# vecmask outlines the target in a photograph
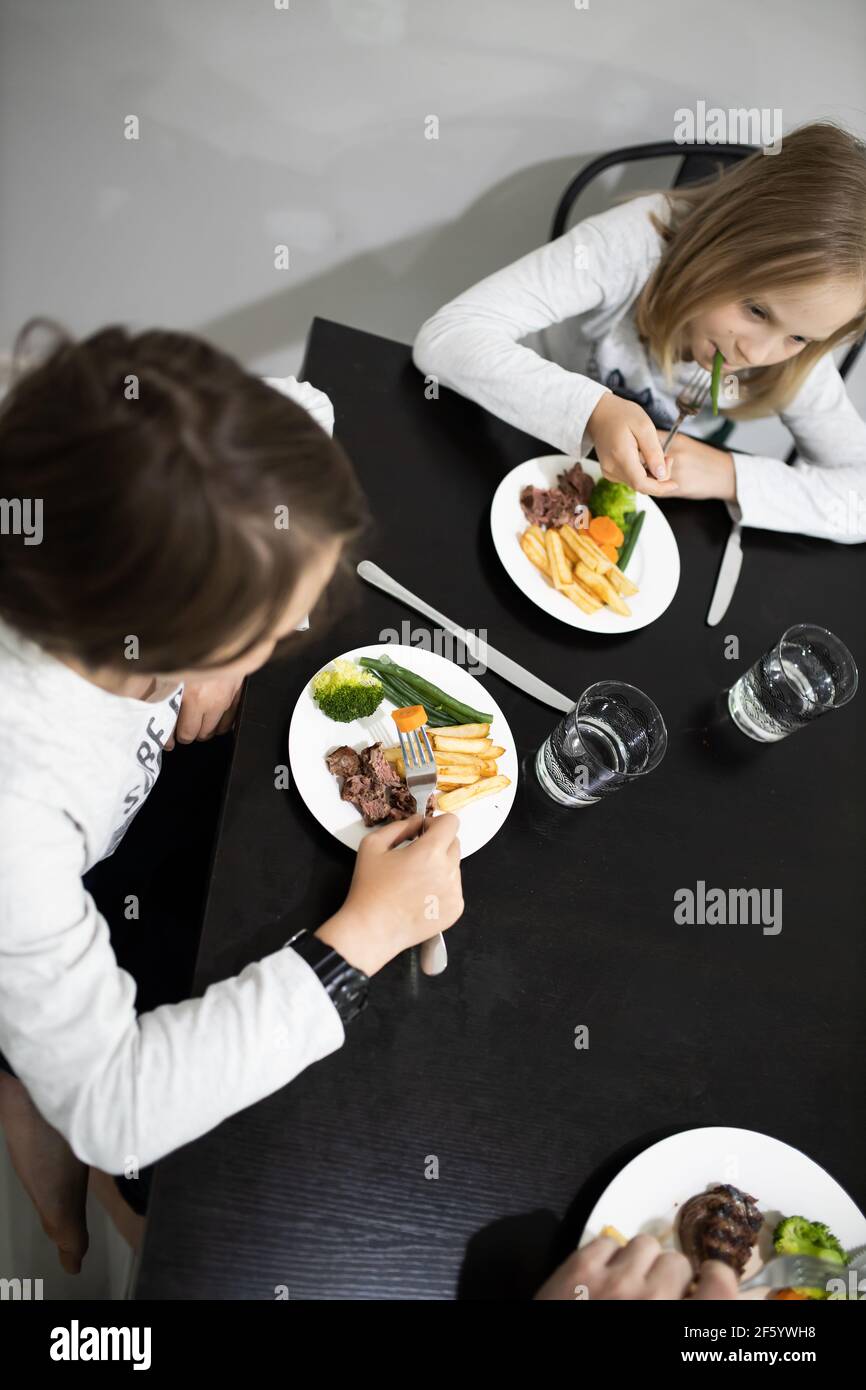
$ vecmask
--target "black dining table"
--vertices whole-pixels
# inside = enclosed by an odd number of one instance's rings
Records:
[[[721,502],[665,502],[681,559],[680,585],[668,609],[650,626],[620,636],[595,634],[558,622],[526,598],[497,557],[490,531],[490,501],[501,478],[523,460],[555,451],[446,389],[430,390],[403,343],[316,318],[302,373],[334,401],[337,436],[355,464],[375,522],[352,559],[370,558],[415,593],[574,699],[592,682],[613,677],[647,691],[663,712],[670,743],[659,769],[598,804],[578,811],[557,806],[539,791],[533,756],[560,716],[489,672],[480,679],[510,723],[521,770],[514,805],[497,835],[463,864],[465,912],[448,936],[449,968],[436,979],[421,975],[415,952],[405,953],[373,979],[369,1007],[349,1028],[344,1046],[278,1092],[158,1163],[134,1295],[140,1299],[490,1299],[527,1297],[578,1237],[598,1197],[622,1165],[660,1138],[695,1127],[730,1126],[760,1131],[805,1151],[866,1208],[866,1129],[861,1075],[866,884],[866,724],[862,697],[776,745],[755,744],[730,725],[723,692],[791,623],[811,621],[835,631],[861,664],[866,654],[862,547],[746,529],[742,573],[729,610],[718,628],[704,621],[730,522]],[[237,972],[285,942],[285,922],[315,927],[340,905],[350,882],[354,855],[318,824],[294,788],[275,790],[293,708],[312,675],[338,653],[399,633],[415,644],[435,642],[429,622],[349,574],[319,606],[294,652],[250,678],[243,701],[215,852],[193,993]],[[685,925],[675,920],[676,893],[699,885],[782,892],[782,930],[768,935],[759,923]],[[708,1158],[707,1181],[726,1181]]]

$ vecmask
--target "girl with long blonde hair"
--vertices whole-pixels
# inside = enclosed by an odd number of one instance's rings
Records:
[[[724,500],[744,525],[853,542],[866,540],[866,425],[850,401],[832,356],[833,349],[860,338],[866,328],[866,146],[832,123],[817,122],[790,133],[771,157],[756,152],[723,174],[693,185],[637,197],[581,222],[562,236],[485,279],[442,308],[423,325],[414,344],[416,366],[521,429],[579,458],[594,446],[603,474],[653,496]],[[777,415],[791,432],[798,452],[796,462],[726,451],[698,437],[718,429],[708,406],[676,436],[666,456],[661,445],[676,416],[676,398],[700,366],[709,372],[718,351],[723,359],[722,413],[733,420]],[[574,370],[580,335],[585,341],[581,370]]]

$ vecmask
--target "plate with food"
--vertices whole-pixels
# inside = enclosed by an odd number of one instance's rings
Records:
[[[641,1232],[657,1237],[664,1248],[680,1250],[689,1258],[696,1272],[705,1258],[723,1259],[745,1282],[779,1254],[813,1254],[845,1269],[847,1254],[866,1244],[866,1218],[846,1191],[822,1168],[802,1152],[777,1139],[755,1131],[724,1127],[708,1127],[685,1131],[654,1144],[626,1165],[607,1187],[591,1213],[579,1245],[606,1233],[622,1244]],[[838,1287],[777,1291],[772,1297],[799,1298],[838,1298],[844,1296],[844,1277]],[[769,1296],[766,1287],[744,1292],[741,1297],[760,1299]]]
[[[677,591],[680,571],[679,553],[672,530],[655,501],[623,484],[602,478],[599,463],[588,459],[577,460],[558,454],[528,460],[509,472],[498,485],[491,507],[491,534],[501,562],[521,591],[546,612],[575,627],[606,634],[626,633],[650,624],[666,610]]]
[[[503,825],[513,803],[519,773],[514,740],[502,711],[476,677],[447,658],[420,647],[380,643],[341,654],[311,676],[295,705],[289,732],[289,757],[292,780],[310,811],[330,833],[355,852],[370,828],[415,814],[415,800],[406,783],[398,730],[392,716],[396,709],[422,705],[428,736],[437,766],[437,785],[430,811],[451,811],[459,816],[461,854],[464,859],[487,843]]]

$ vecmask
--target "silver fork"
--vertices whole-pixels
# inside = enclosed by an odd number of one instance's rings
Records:
[[[766,1286],[772,1289],[806,1287],[824,1287],[830,1277],[847,1279],[848,1266],[834,1263],[803,1255],[789,1255],[775,1258],[754,1276],[739,1286],[740,1291]]]
[[[435,791],[437,782],[437,767],[429,739],[426,723],[408,733],[398,730],[406,781],[415,799],[417,812],[424,817],[429,796]],[[447,949],[441,932],[421,944],[420,962],[423,973],[432,976],[443,972],[447,965]],[[424,832],[424,822],[420,831]]]
[[[677,420],[664,442],[663,451],[666,451],[686,419],[697,415],[705,403],[711,387],[711,374],[698,364],[691,378],[675,400],[678,413]]]

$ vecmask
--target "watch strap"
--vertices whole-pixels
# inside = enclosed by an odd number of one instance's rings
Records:
[[[369,978],[364,972],[349,964],[342,955],[305,928],[295,933],[284,945],[295,950],[311,967],[328,993],[344,1024],[350,1022],[367,1006],[369,990]]]

